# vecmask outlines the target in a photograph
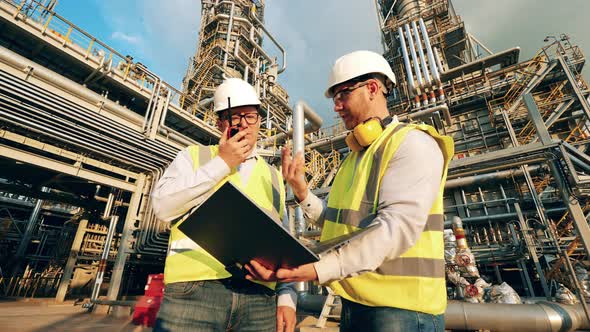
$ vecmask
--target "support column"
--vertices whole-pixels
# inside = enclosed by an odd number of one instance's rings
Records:
[[[533,240],[532,241],[529,227],[518,203],[514,203],[514,205],[519,221],[523,238],[527,247],[527,249],[533,261],[539,277],[545,296],[549,300],[551,300],[551,296],[547,282],[545,278],[544,272],[540,264]]]
[[[60,303],[64,301],[70,282],[81,245],[87,228],[88,221],[85,217],[84,219],[80,220],[74,240],[72,244],[69,256],[66,264],[64,270],[58,289],[56,297],[56,302]]]
[[[142,198],[142,194],[147,183],[145,174],[140,174],[136,183],[136,189],[132,196],[128,207],[128,211],[126,216],[123,230],[116,258],[111,276],[109,287],[107,294],[107,300],[113,301],[117,300],[127,257],[129,253],[129,242],[132,236],[135,221],[139,219],[137,212]]]
[[[17,259],[22,258],[25,254],[33,231],[40,214],[41,210],[44,200],[40,199],[37,199],[35,206],[31,214],[27,223],[27,226],[20,243],[16,253]],[[43,187],[41,192],[49,192],[49,188]]]

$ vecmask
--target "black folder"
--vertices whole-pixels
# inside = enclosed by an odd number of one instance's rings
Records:
[[[333,250],[345,244],[360,235],[378,228],[380,224],[374,223],[367,227],[346,235],[327,241],[319,243],[314,247],[309,248],[302,244],[285,229],[281,226],[281,221],[256,205],[250,198],[229,182],[226,182],[200,205],[194,209],[186,219],[177,228],[228,268],[234,266],[240,266],[254,259],[273,271],[279,267],[294,267],[304,264],[318,261],[320,254]]]

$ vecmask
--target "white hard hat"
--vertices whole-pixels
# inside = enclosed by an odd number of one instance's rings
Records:
[[[233,107],[246,106],[259,106],[261,103],[255,90],[250,84],[243,80],[238,78],[230,78],[225,80],[222,84],[218,86],[214,94],[214,112],[220,112],[229,108],[229,106]],[[230,98],[230,105],[228,105],[228,98]]]
[[[335,86],[360,76],[373,73],[383,74],[387,80],[386,87],[389,91],[396,83],[396,79],[391,67],[385,58],[381,55],[372,51],[360,50],[345,55],[337,59],[331,71],[327,88],[324,95],[328,98],[332,98],[333,96],[332,90]]]

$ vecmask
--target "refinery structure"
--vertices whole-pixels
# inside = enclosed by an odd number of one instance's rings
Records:
[[[280,74],[288,67],[288,56],[280,40],[264,24],[266,1],[228,0],[203,0],[198,44],[180,88],[175,88],[130,56],[121,54],[60,15],[54,0],[0,0],[0,297],[53,298],[59,302],[72,298],[88,298],[89,303],[110,306],[128,302],[142,292],[148,275],[162,272],[168,243],[169,225],[158,221],[151,210],[150,191],[179,150],[189,145],[215,143],[219,137],[212,102],[213,91],[227,77],[240,77],[255,86],[267,115],[263,120],[259,151],[269,162],[278,165],[281,148],[289,141],[294,104],[281,84]],[[507,310],[522,311],[519,319],[540,321],[539,330],[589,328],[590,317],[584,299],[590,296],[590,281],[587,274],[590,245],[590,154],[586,154],[590,138],[590,88],[580,73],[586,61],[583,53],[567,35],[551,36],[531,59],[520,59],[518,46],[494,54],[471,34],[449,0],[375,0],[385,57],[396,74],[398,85],[388,99],[390,112],[406,122],[425,122],[456,141],[445,190],[445,237],[449,299],[454,299],[447,312],[447,328],[467,329],[505,327],[492,320],[505,306],[487,307],[505,282],[525,303]],[[321,119],[306,108],[305,160],[308,181],[317,195],[326,195],[339,165],[348,152],[344,139],[347,131],[340,125],[320,129]],[[296,211],[293,197],[288,197],[291,218],[290,229],[296,236],[313,240],[319,231],[307,225]],[[330,312],[311,304],[324,290],[302,284],[299,304],[317,313],[321,323]],[[536,305],[524,299],[542,299]]]

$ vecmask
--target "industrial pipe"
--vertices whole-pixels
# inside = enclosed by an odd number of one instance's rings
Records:
[[[445,104],[441,104],[443,105],[438,105],[427,109],[421,110],[417,112],[411,113],[407,115],[401,116],[399,118],[400,121],[404,121],[408,119],[417,119],[428,115],[435,112],[442,111],[443,116],[445,121],[447,125],[451,125],[452,121],[450,113],[447,105]]]
[[[432,48],[432,47],[430,43],[429,36],[426,27],[422,18],[420,18],[419,23],[422,33],[423,38],[425,43],[426,49],[431,70],[435,80],[437,84],[441,85],[441,81],[440,76],[438,72],[436,63],[434,59]]]
[[[445,189],[451,189],[463,186],[472,185],[477,183],[486,182],[493,180],[498,180],[523,175],[523,170],[519,168],[520,169],[514,169],[484,174],[475,175],[471,176],[448,180],[446,181],[445,185]],[[539,165],[527,166],[529,172],[535,172],[541,169],[543,167]]]
[[[304,156],[304,147],[305,143],[304,138],[305,133],[304,122],[304,104],[306,108],[307,106],[301,101],[297,103],[293,112],[293,152],[292,150],[293,158],[296,154],[300,153]],[[297,206],[295,209],[295,234],[298,236],[302,234],[306,228],[305,221],[301,207]]]
[[[572,305],[567,305],[551,302],[540,302],[533,304],[505,304],[483,303],[471,303],[455,301],[449,301],[444,316],[446,329],[453,330],[490,330],[495,332],[510,331],[528,332],[547,331],[563,331],[586,330],[590,328],[590,323],[586,317],[580,304]],[[320,313],[324,305],[326,296],[320,295],[298,294],[298,307],[306,311]],[[340,304],[335,311],[341,310]]]
[[[583,312],[580,304],[572,305],[566,305],[550,302],[540,302],[533,304],[511,304],[471,303],[452,301],[448,305],[445,314],[445,328],[455,330],[478,330],[531,332],[535,331],[572,331],[580,329],[586,330],[590,328],[590,323]]]
[[[401,26],[398,29],[398,33],[400,40],[402,55],[404,62],[407,76],[408,88],[411,95],[410,98],[417,94],[417,90],[414,82],[414,78],[412,72],[410,61],[403,32]]]
[[[232,0],[231,3],[231,7],[229,16],[228,29],[226,36],[225,51],[223,61],[223,69],[227,68],[227,64],[229,51],[230,42],[232,29],[233,27],[233,20],[234,16],[235,4]],[[225,0],[224,2],[221,3],[225,3]]]
[[[19,69],[31,68],[32,75],[37,77],[44,81],[51,83],[59,88],[70,92],[80,98],[85,100],[94,105],[98,105],[102,104],[102,107],[122,118],[139,128],[141,125],[143,117],[86,88],[39,65],[9,50],[4,47],[0,47],[0,61]]]
[[[277,47],[282,53],[282,61],[283,63],[281,69],[278,70],[278,74],[280,74],[285,71],[286,67],[286,53],[285,49],[281,46],[271,33],[267,30],[263,23],[255,16],[253,11],[250,11],[250,16],[254,21],[257,25],[258,24],[271,40]]]
[[[411,32],[408,24],[405,24],[404,28],[405,28],[406,35],[408,40],[409,47],[412,58],[414,70],[416,74],[416,77],[418,81],[418,85],[420,89],[424,89],[424,83],[421,72],[418,60],[415,49],[415,47]]]
[[[418,53],[420,60],[421,67],[424,74],[425,83],[425,87],[430,87],[432,84],[431,78],[429,72],[423,50],[422,43],[417,26],[415,21],[411,21],[411,29],[413,32],[416,39],[416,45],[418,52]]]
[[[312,109],[303,101],[299,101],[296,106],[296,108],[299,107],[302,109],[305,117],[309,122],[304,128],[304,132],[308,133],[316,131],[320,128],[323,122],[322,118]],[[293,135],[293,130],[288,131],[290,132],[284,133],[280,133],[260,141],[261,146],[263,147],[271,145],[277,142],[281,142],[287,138]]]

